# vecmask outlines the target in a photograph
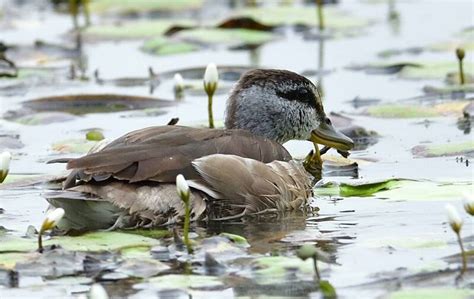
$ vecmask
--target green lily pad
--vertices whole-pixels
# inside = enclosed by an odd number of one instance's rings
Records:
[[[461,85],[455,82],[449,82],[454,85],[452,85],[440,87],[431,86],[427,86],[423,87],[423,91],[427,94],[446,95],[450,95],[458,93],[474,93],[474,83],[468,83]],[[471,80],[474,80],[474,78],[471,78]]]
[[[250,245],[245,237],[243,237],[239,235],[228,233],[223,232],[218,235],[227,238],[233,242],[234,243],[244,247],[250,247]]]
[[[19,262],[24,262],[30,259],[34,258],[34,256],[38,253],[33,253],[27,252],[29,253],[19,252],[13,252],[9,253],[1,253],[0,256],[0,267],[3,268],[10,269],[14,269],[16,264]]]
[[[474,291],[467,289],[445,288],[441,288],[422,288],[401,290],[390,294],[389,299],[424,299],[428,298],[433,299],[447,299],[445,298],[454,299],[466,299],[470,298],[474,295]]]
[[[421,145],[416,146],[412,148],[412,153],[417,156],[426,157],[433,157],[450,156],[465,155],[472,156],[474,153],[474,140],[458,143],[439,144]]]
[[[54,245],[58,245],[66,250],[73,251],[85,251],[89,252],[112,251],[118,251],[125,248],[148,247],[154,246],[159,244],[158,240],[137,235],[117,232],[93,232],[78,236],[57,236],[47,240],[43,241],[43,246]],[[28,239],[10,236],[0,237],[1,245],[0,252],[4,253],[9,252],[29,252],[37,250],[37,239]]]
[[[217,277],[213,276],[199,275],[176,275],[167,275],[151,278],[149,281],[152,285],[160,289],[174,289],[178,288],[191,289],[206,289],[213,288],[222,287],[223,285],[222,281]]]
[[[431,201],[444,200],[456,200],[462,197],[464,192],[466,192],[473,186],[471,182],[445,182],[422,181],[395,179],[384,180],[386,181],[370,182],[357,181],[343,183],[339,186],[332,184],[314,189],[315,194],[320,195],[332,196],[337,195],[348,197],[353,196],[371,196],[388,200],[401,201],[420,201],[427,200]]]
[[[405,67],[400,71],[399,76],[406,79],[438,79],[443,80],[450,73],[457,73],[459,70],[459,66],[457,61],[453,56],[453,60],[448,62],[428,62],[420,63],[422,67],[411,67],[409,66]],[[467,72],[474,69],[474,64],[464,60],[464,68],[466,76],[471,76],[474,74]]]
[[[234,46],[251,45],[259,45],[274,39],[274,35],[271,33],[255,30],[243,29],[234,29],[212,28],[199,28],[197,29],[186,30],[178,32],[175,36],[181,39],[206,44],[226,44]]]
[[[436,117],[450,115],[461,115],[463,108],[469,103],[466,101],[457,101],[453,102],[442,103],[432,106],[401,104],[384,104],[375,106],[371,106],[366,109],[363,114],[375,117],[384,118],[419,118]]]
[[[42,112],[38,113],[30,114],[22,116],[15,118],[8,118],[8,119],[21,124],[26,125],[42,125],[61,122],[71,121],[76,119],[77,117],[69,113],[61,112]]]
[[[318,20],[316,7],[279,6],[266,7],[262,7],[248,8],[237,12],[235,16],[246,17],[250,17],[261,23],[271,26],[288,25],[295,25],[318,26]],[[327,29],[338,30],[351,30],[364,28],[370,24],[369,20],[358,17],[351,16],[337,8],[324,6],[325,25]]]
[[[53,144],[52,143],[51,149],[54,151],[61,153],[76,153],[78,154],[87,153],[93,146],[97,144],[97,141],[92,141],[85,139],[65,139],[67,140],[60,141]]]
[[[131,15],[139,13],[166,12],[184,10],[197,9],[201,7],[203,3],[203,0],[160,0],[156,1],[144,0],[95,0],[90,2],[90,11],[94,13],[105,14],[103,13],[126,15]]]
[[[115,24],[95,25],[87,28],[84,32],[85,37],[93,40],[106,39],[118,40],[127,39],[134,39],[149,38],[162,35],[169,29],[174,26],[181,26],[185,27],[195,25],[192,21],[161,20],[154,20],[152,21],[132,21]]]
[[[145,52],[152,54],[159,55],[165,55],[178,54],[196,51],[201,48],[197,45],[184,41],[178,41],[165,37],[156,37],[146,41],[141,49]]]

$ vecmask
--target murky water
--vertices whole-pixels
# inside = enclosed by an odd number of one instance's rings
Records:
[[[457,157],[415,158],[411,152],[412,147],[425,143],[442,143],[472,140],[472,133],[466,135],[456,127],[457,116],[431,118],[429,124],[419,124],[424,118],[404,119],[383,119],[363,116],[347,102],[355,97],[380,99],[382,103],[397,101],[420,96],[424,85],[444,85],[440,80],[403,80],[394,75],[369,75],[347,69],[349,65],[378,61],[377,54],[383,50],[418,47],[449,39],[463,29],[473,25],[473,4],[469,1],[427,1],[396,1],[395,6],[400,18],[399,25],[388,21],[388,4],[384,0],[374,4],[364,1],[344,1],[338,6],[352,14],[373,20],[374,24],[365,29],[363,34],[354,37],[325,40],[323,45],[317,40],[307,40],[291,29],[282,30],[282,37],[259,48],[257,60],[248,50],[231,51],[223,48],[205,50],[187,54],[163,56],[152,56],[139,51],[142,41],[101,42],[83,43],[83,54],[87,60],[87,75],[93,77],[94,70],[98,69],[102,78],[145,77],[150,66],[158,73],[173,72],[178,69],[204,66],[211,61],[219,65],[253,66],[289,69],[297,72],[314,71],[321,67],[318,58],[321,45],[324,69],[332,72],[322,77],[325,110],[344,113],[354,119],[354,123],[376,132],[381,136],[378,142],[365,150],[352,152],[351,158],[362,158],[374,161],[360,165],[359,174],[363,179],[404,178],[443,181],[473,181],[473,167],[455,161]],[[403,286],[440,286],[454,286],[454,274],[448,277],[402,281],[396,278],[429,267],[448,267],[442,258],[458,253],[456,238],[447,225],[444,207],[447,201],[409,201],[388,201],[372,197],[337,200],[321,196],[315,203],[320,209],[319,215],[305,217],[297,216],[273,223],[229,223],[194,229],[203,237],[224,231],[245,236],[251,244],[250,253],[267,254],[274,252],[292,257],[300,236],[314,236],[322,233],[326,240],[316,242],[335,256],[338,265],[332,265],[324,274],[343,298],[370,298],[382,296]],[[187,94],[184,99],[169,107],[163,108],[166,113],[151,117],[133,115],[136,111],[88,114],[67,122],[31,126],[0,120],[0,130],[18,133],[25,147],[13,151],[12,174],[56,174],[64,170],[62,165],[48,165],[43,162],[59,155],[50,148],[55,141],[83,137],[83,129],[101,128],[106,137],[115,138],[129,131],[148,126],[165,124],[173,117],[180,117],[180,123],[194,125],[206,122],[207,112],[205,95]],[[25,10],[10,1],[2,1],[0,7],[18,14],[13,27],[5,26],[0,33],[0,40],[10,44],[31,44],[36,39],[59,43],[70,43],[66,37],[71,24],[69,16],[53,13],[48,9],[34,11],[27,3]],[[1,96],[0,113],[21,108],[21,102],[45,96],[84,93],[110,93],[149,96],[149,86],[121,87],[57,78],[56,82],[25,87],[15,96]],[[39,189],[2,190],[0,201],[0,224],[14,235],[23,235],[29,225],[38,226],[42,221],[47,204]],[[34,282],[27,279],[21,282],[22,288],[14,290],[0,287],[0,297],[9,296],[44,298],[61,297],[65,294],[53,287],[39,294]],[[455,59],[453,52],[425,52],[418,56],[405,54],[391,59],[395,61],[450,61]],[[221,298],[225,296],[248,296],[244,287],[215,291],[194,291],[193,298]],[[163,79],[152,96],[173,101],[174,96],[172,80]],[[312,147],[310,143],[293,141],[285,145],[295,157],[303,157]],[[473,250],[474,221],[464,214],[465,226],[463,232],[467,248]],[[227,96],[224,92],[215,99],[215,118],[222,120]],[[109,290],[118,297],[137,292],[126,286],[116,291],[111,283]],[[66,294],[73,297],[85,289],[75,284]],[[421,246],[418,241],[443,241],[442,246]],[[308,292],[297,296],[319,298],[319,292]],[[466,62],[474,62],[472,52],[468,52]],[[294,242],[281,242],[285,237],[294,236]],[[149,298],[146,292],[136,294],[136,298]],[[451,203],[462,209],[460,199]],[[218,10],[230,11],[223,5]],[[466,190],[474,191],[471,184]]]

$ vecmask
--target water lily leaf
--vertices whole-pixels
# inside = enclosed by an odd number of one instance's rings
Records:
[[[337,298],[336,290],[330,282],[326,280],[322,280],[319,282],[319,286],[324,298],[326,299],[331,298]]]
[[[453,156],[462,155],[473,156],[474,152],[474,140],[464,142],[456,143],[439,144],[421,145],[416,146],[412,148],[412,153],[417,156],[424,157],[430,157]]]
[[[53,96],[35,99],[24,102],[23,106],[36,111],[61,111],[75,114],[98,113],[124,111],[142,109],[146,108],[167,107],[175,104],[173,102],[150,97],[133,96],[129,95],[105,94],[80,94],[76,95]]]
[[[43,241],[43,246],[58,245],[66,250],[73,251],[85,251],[90,252],[111,251],[115,251],[127,248],[140,247],[149,247],[160,244],[158,240],[137,235],[117,232],[93,232],[78,236],[56,236],[50,239]],[[37,248],[37,239],[27,239],[10,236],[0,237],[1,245],[0,252],[26,252],[35,251]]]
[[[250,245],[245,237],[239,235],[228,233],[223,232],[218,235],[224,237],[230,240],[234,243],[240,245],[238,246],[246,247],[250,247]]]
[[[250,17],[259,22],[268,26],[293,25],[318,26],[318,21],[316,7],[308,7],[286,6],[276,6],[268,7],[262,7],[248,8],[237,12],[235,16],[241,16]],[[333,30],[351,30],[364,28],[370,24],[369,20],[358,17],[351,16],[337,8],[324,6],[325,24],[326,28]]]
[[[157,260],[151,258],[145,259],[139,259],[135,258],[133,259],[128,259],[121,264],[115,271],[117,273],[121,273],[131,277],[148,278],[156,275],[171,268],[169,266]]]
[[[458,73],[459,67],[458,63],[454,58],[452,61],[446,62],[427,62],[421,63],[422,67],[406,67],[401,70],[399,74],[400,78],[411,79],[445,79],[449,73]],[[469,71],[474,69],[474,63],[464,61],[464,65],[465,75],[470,76],[474,76]]]
[[[85,139],[65,139],[67,140],[59,141],[57,142],[52,144],[51,149],[54,151],[61,153],[74,153],[81,154],[89,152],[89,151],[93,146],[97,144],[97,141],[92,141]]]
[[[314,189],[315,194],[331,196],[337,195],[344,196],[372,196],[383,199],[398,201],[417,201],[428,200],[432,201],[443,200],[453,200],[461,198],[462,194],[472,187],[472,182],[444,182],[422,181],[395,179],[390,179],[383,181],[369,182],[358,180],[342,183],[338,186],[333,184],[329,184]]]
[[[271,33],[254,30],[244,29],[233,29],[211,28],[200,28],[181,31],[175,35],[178,38],[185,40],[206,44],[226,44],[231,46],[254,45],[259,45],[274,39],[274,35]]]
[[[94,40],[100,40],[102,39],[111,40],[136,39],[147,38],[164,35],[172,26],[180,26],[187,27],[195,25],[194,22],[187,20],[170,20],[162,19],[164,20],[142,21],[132,21],[114,24],[95,25],[87,28],[84,32],[86,38]]]
[[[454,98],[458,93],[461,96],[466,93],[474,93],[474,83],[468,83],[461,85],[460,85],[456,83],[449,86],[440,87],[428,86],[423,87],[423,91],[427,94],[443,95],[452,95]]]
[[[17,262],[24,262],[29,260],[33,258],[40,253],[31,253],[15,252],[12,252],[8,253],[1,253],[0,256],[0,267],[3,268],[10,269],[14,269]]]
[[[421,288],[402,290],[394,292],[390,294],[389,299],[423,299],[427,298],[434,299],[443,299],[447,298],[454,299],[466,299],[470,298],[474,295],[474,291],[469,289],[445,288],[438,288]]]
[[[368,107],[363,113],[363,114],[381,118],[419,118],[436,117],[450,115],[461,115],[463,108],[470,102],[464,101],[455,101],[428,106],[403,104],[386,104]]]
[[[160,55],[165,55],[178,54],[190,52],[200,49],[198,45],[184,41],[179,41],[175,40],[165,37],[156,37],[152,39],[145,42],[141,49],[146,52],[151,54]]]
[[[69,113],[61,112],[41,112],[33,114],[24,115],[17,118],[5,117],[8,119],[21,124],[28,125],[44,125],[54,123],[70,121],[75,120],[77,117]]]
[[[223,285],[222,281],[217,277],[213,276],[197,275],[176,275],[167,275],[151,278],[148,282],[154,287],[160,289],[174,289],[178,288],[191,289],[209,289],[222,287]],[[140,288],[140,284],[136,287]]]
[[[184,10],[192,10],[200,8],[203,4],[203,0],[161,0],[157,1],[143,0],[95,0],[90,2],[90,11],[94,13],[104,14],[105,13],[109,14],[132,15],[142,13],[165,12]]]

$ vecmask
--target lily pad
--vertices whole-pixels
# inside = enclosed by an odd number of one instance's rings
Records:
[[[78,236],[57,236],[42,242],[44,246],[54,245],[58,245],[66,250],[73,251],[99,252],[102,251],[120,251],[121,249],[137,247],[151,247],[159,244],[158,240],[137,235],[118,232],[93,232]],[[15,252],[31,252],[37,249],[37,239],[28,239],[10,236],[0,237],[1,244],[0,253]]]
[[[133,110],[148,108],[167,107],[175,104],[171,101],[168,101],[150,97],[133,96],[129,95],[105,94],[80,94],[76,95],[53,96],[35,99],[24,102],[23,106],[36,111],[61,111],[79,115],[89,113],[98,113],[113,112]]]
[[[412,148],[412,153],[417,156],[424,157],[434,157],[449,156],[466,155],[472,157],[474,154],[474,140],[464,142],[456,143],[441,144],[419,145]]]
[[[171,275],[166,275],[152,278],[148,281],[151,285],[159,289],[174,289],[178,288],[191,289],[209,289],[222,287],[223,285],[222,281],[217,277],[213,276],[197,275]]]
[[[421,63],[422,67],[407,67],[403,68],[399,74],[400,78],[411,79],[445,79],[449,73],[457,73],[459,70],[459,66],[457,61],[454,58],[452,61],[446,62],[431,62]],[[474,64],[466,61],[464,63],[465,74],[469,76],[474,76],[469,71],[474,69]]]
[[[183,10],[196,9],[200,8],[202,6],[203,0],[161,0],[157,1],[143,0],[95,0],[90,2],[90,11],[94,13],[104,14],[105,13],[109,14],[132,15],[140,13],[167,12]]]
[[[184,41],[179,41],[175,40],[165,37],[156,37],[152,39],[145,42],[141,49],[145,52],[152,54],[159,55],[164,55],[179,54],[196,51],[201,48],[198,45]]]
[[[148,38],[164,35],[172,26],[179,26],[188,27],[195,24],[191,21],[168,20],[164,19],[163,20],[143,21],[132,21],[115,24],[96,25],[87,28],[84,32],[85,37],[89,39],[96,40],[104,39],[109,40],[137,39]],[[152,0],[147,2],[153,2]]]
[[[371,182],[357,181],[342,183],[338,186],[333,184],[328,184],[327,186],[314,189],[315,194],[320,195],[336,195],[349,197],[352,196],[372,196],[383,199],[397,201],[402,200],[417,201],[430,200],[428,201],[447,200],[455,200],[461,198],[463,193],[473,187],[472,182],[444,182],[422,181],[394,179],[388,179],[390,180]]]
[[[89,152],[89,151],[93,146],[97,144],[97,141],[93,141],[85,139],[65,139],[67,140],[60,141],[53,144],[52,143],[51,149],[54,151],[61,153],[74,153],[81,154]]]
[[[435,287],[437,288],[422,288],[402,290],[394,292],[390,294],[389,299],[423,299],[427,298],[434,299],[444,299],[448,298],[453,299],[466,299],[474,297],[474,291],[469,289],[445,288]]]
[[[255,30],[243,29],[233,29],[211,28],[200,28],[181,31],[174,36],[180,39],[205,44],[225,44],[233,46],[258,45],[268,42],[274,39],[274,35],[270,33]]]
[[[433,106],[414,105],[404,104],[386,104],[368,107],[363,114],[375,117],[384,118],[419,118],[436,117],[450,115],[461,115],[463,108],[470,102],[464,101],[456,101],[454,102],[441,103]]]
[[[7,116],[6,118],[15,122],[26,125],[44,125],[54,123],[70,121],[75,120],[77,117],[71,114],[62,112],[40,112],[17,117],[19,118],[12,118]]]
[[[250,17],[259,22],[269,26],[292,25],[317,26],[318,24],[317,11],[315,6],[311,7],[293,6],[267,6],[263,7],[248,8],[237,12],[236,16]],[[352,30],[364,28],[370,24],[369,20],[363,18],[352,16],[335,7],[328,7],[324,7],[325,25],[327,29],[336,30]]]

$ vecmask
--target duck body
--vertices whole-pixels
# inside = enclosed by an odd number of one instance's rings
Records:
[[[350,139],[336,132],[326,120],[318,90],[309,80],[292,72],[279,70],[253,70],[244,75],[235,86],[227,102],[226,119],[226,129],[212,129],[177,126],[154,126],[131,132],[115,140],[103,147],[80,158],[68,160],[67,168],[72,171],[64,181],[63,189],[46,194],[46,198],[52,206],[65,208],[66,213],[59,228],[81,230],[132,227],[149,227],[180,222],[184,215],[184,206],[176,191],[175,181],[178,174],[183,174],[191,187],[192,220],[222,220],[257,214],[301,208],[312,194],[309,177],[300,163],[294,161],[282,143],[292,139],[311,139],[315,132],[321,128],[317,137],[325,142],[346,148],[350,146]]]

